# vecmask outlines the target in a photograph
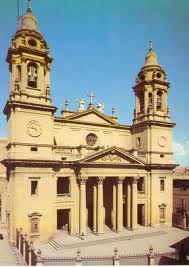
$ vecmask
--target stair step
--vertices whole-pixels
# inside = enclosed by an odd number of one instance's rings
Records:
[[[153,232],[141,234],[136,234],[124,236],[122,236],[111,238],[102,239],[98,240],[86,241],[84,240],[80,242],[69,244],[63,244],[61,245],[56,242],[58,241],[52,240],[50,243],[56,250],[69,249],[81,247],[85,247],[88,246],[104,244],[113,242],[117,241],[121,241],[133,239],[137,239],[147,237],[157,236],[159,235],[166,234],[166,232],[164,231],[155,231],[157,232]]]

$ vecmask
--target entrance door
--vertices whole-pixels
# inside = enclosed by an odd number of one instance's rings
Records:
[[[143,225],[144,227],[145,223],[145,205],[143,204],[138,204],[138,223],[139,225]]]
[[[113,182],[111,177],[106,177],[103,184],[103,204],[105,211],[105,216],[104,220],[106,225],[110,228],[112,228],[112,216],[111,216],[113,205],[112,201],[113,199]]]
[[[70,209],[58,209],[57,212],[57,229],[61,229],[64,230],[69,231],[69,215]]]

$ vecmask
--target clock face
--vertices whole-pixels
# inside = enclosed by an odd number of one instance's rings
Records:
[[[163,136],[159,136],[161,137],[158,137],[157,141],[158,141],[159,146],[164,147],[165,147],[167,143],[167,139]]]
[[[38,122],[34,120],[30,121],[27,125],[27,132],[30,136],[35,137],[37,137],[41,135],[42,131],[41,127],[39,123],[40,122]]]

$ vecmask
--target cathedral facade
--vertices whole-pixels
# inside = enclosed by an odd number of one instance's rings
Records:
[[[94,106],[93,99],[94,95],[90,93],[90,99],[88,107],[84,106],[83,99],[79,99],[79,106],[77,111],[70,110],[68,101],[65,102],[65,107],[61,117],[54,116],[57,108],[51,104],[50,73],[52,59],[50,55],[48,46],[38,29],[36,18],[32,14],[31,8],[29,5],[27,11],[22,18],[21,24],[12,38],[12,42],[7,55],[10,73],[10,95],[3,111],[7,118],[8,137],[7,135],[6,157],[2,162],[6,168],[8,181],[6,218],[10,241],[15,242],[16,229],[21,228],[34,240],[44,240],[50,238],[59,229],[66,231],[71,235],[85,235],[90,231],[99,234],[103,234],[107,227],[117,232],[122,231],[124,227],[134,231],[140,225],[147,226],[172,225],[173,194],[172,187],[174,165],[172,147],[172,130],[175,124],[171,122],[167,100],[169,86],[164,69],[159,65],[156,54],[151,45],[143,66],[139,72],[133,90],[136,101],[134,112],[133,124],[129,126],[119,124],[113,108],[111,116],[104,114],[103,105]]]

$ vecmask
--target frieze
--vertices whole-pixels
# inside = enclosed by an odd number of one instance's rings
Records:
[[[71,154],[72,153],[72,149],[69,149],[65,148],[67,149],[63,148],[55,148],[55,152],[58,153],[64,153]]]
[[[122,158],[117,155],[113,154],[108,154],[110,155],[107,155],[95,161],[98,162],[125,162]]]

